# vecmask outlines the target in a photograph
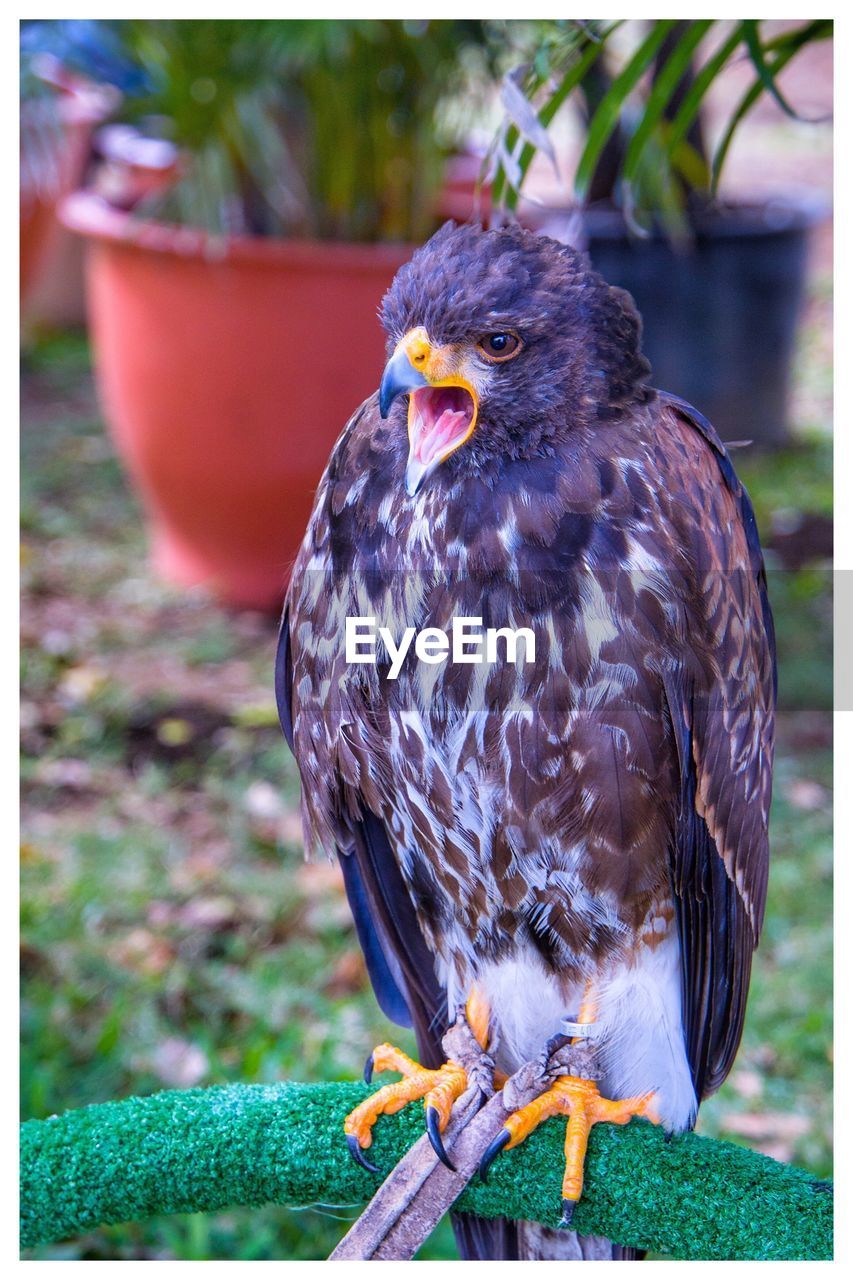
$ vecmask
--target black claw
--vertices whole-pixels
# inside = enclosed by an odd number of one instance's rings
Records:
[[[562,1201],[562,1215],[559,1225],[562,1229],[571,1227],[575,1209],[578,1202],[564,1198]]]
[[[484,1152],[479,1165],[479,1174],[482,1181],[486,1183],[489,1167],[500,1152],[511,1140],[511,1133],[506,1129],[502,1129]]]
[[[426,1127],[430,1142],[437,1157],[450,1171],[455,1171],[456,1167],[451,1161],[445,1149],[439,1126],[439,1111],[433,1106],[427,1106],[426,1111]]]
[[[366,1060],[363,1074],[364,1082],[369,1085],[372,1081],[374,1068],[374,1054],[371,1052]]]
[[[353,1134],[347,1136],[347,1145],[351,1156],[357,1163],[366,1170],[375,1174],[379,1174],[380,1170],[366,1159],[359,1144],[357,1137]]]

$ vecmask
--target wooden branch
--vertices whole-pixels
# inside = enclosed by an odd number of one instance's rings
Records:
[[[475,1172],[486,1149],[504,1126],[510,1114],[538,1096],[557,1074],[557,1062],[566,1067],[573,1052],[581,1064],[585,1053],[567,1048],[553,1062],[554,1070],[548,1071],[543,1060],[528,1062],[483,1105],[484,1075],[478,1072],[478,1081],[456,1103],[443,1142],[456,1171],[451,1170],[439,1161],[426,1134],[420,1138],[387,1177],[358,1220],[330,1256],[331,1260],[410,1260],[465,1189]],[[460,1058],[459,1045],[445,1044],[448,1052]]]
[[[509,1113],[503,1104],[502,1095],[495,1095],[478,1111],[481,1093],[476,1089],[468,1092],[458,1101],[444,1137],[446,1148],[457,1170],[453,1172],[438,1160],[426,1134],[420,1138],[388,1176],[360,1217],[330,1256],[332,1260],[377,1259],[411,1259],[462,1192],[476,1169],[487,1146],[503,1125]]]

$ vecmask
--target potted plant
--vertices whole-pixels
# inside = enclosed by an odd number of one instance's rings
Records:
[[[76,193],[64,203],[63,220],[88,240],[90,320],[100,392],[116,443],[143,497],[156,565],[175,582],[208,584],[232,604],[277,607],[309,513],[311,497],[330,449],[350,413],[375,386],[384,355],[381,330],[369,322],[396,270],[435,224],[435,202],[445,156],[436,135],[437,110],[468,73],[462,52],[483,50],[483,25],[475,22],[142,20],[112,25],[143,70],[145,89],[131,100],[132,118],[170,141],[181,155],[175,182],[141,200],[132,211],[116,207],[94,191]]]
[[[493,196],[497,208],[515,215],[532,158],[540,150],[557,162],[548,129],[563,104],[570,99],[580,107],[583,136],[572,185],[582,218],[537,217],[554,234],[575,234],[605,278],[632,292],[644,321],[644,344],[657,383],[699,405],[725,437],[747,435],[762,446],[782,443],[786,433],[786,394],[797,321],[804,289],[808,230],[822,211],[819,201],[783,197],[761,204],[730,204],[718,198],[718,183],[737,128],[763,94],[770,93],[788,114],[795,114],[779,88],[778,75],[806,46],[832,37],[831,20],[807,21],[768,36],[759,21],[655,20],[626,30],[624,22],[562,22],[545,24],[529,63],[515,70],[505,81],[503,100],[508,111],[495,144]],[[709,89],[736,58],[752,68],[752,78],[737,100],[711,156],[700,112]]]
[[[31,51],[24,42],[20,68],[20,297],[24,304],[49,267],[52,256],[57,262],[57,242],[63,234],[55,216],[58,202],[81,181],[89,156],[93,131],[118,104],[118,92],[68,72],[57,58],[44,51]]]

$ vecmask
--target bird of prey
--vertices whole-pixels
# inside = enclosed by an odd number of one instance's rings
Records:
[[[776,683],[773,629],[756,526],[750,502],[713,427],[689,405],[649,386],[639,318],[629,295],[605,282],[575,250],[525,229],[445,225],[399,272],[381,306],[389,356],[378,391],[358,407],[333,449],[289,586],[276,665],[281,718],[300,770],[305,839],[338,858],[378,1003],[393,1021],[415,1027],[420,1064],[386,1044],[373,1052],[372,1067],[403,1073],[347,1118],[349,1149],[365,1164],[375,1118],[422,1097],[434,1147],[446,1157],[441,1135],[467,1077],[460,1062],[443,1062],[441,1035],[464,1008],[477,1039],[503,1074],[566,1045],[591,1056],[556,1059],[542,1098],[513,1115],[482,1163],[520,1142],[546,1115],[570,1116],[563,1194],[564,1226],[581,1194],[586,1137],[593,1122],[643,1116],[675,1132],[693,1126],[699,1102],[726,1079],[741,1038],[750,970],[765,905]],[[460,1219],[457,1234],[467,1257],[628,1257],[608,1242],[535,1226]],[[458,619],[476,619],[508,641],[484,662],[440,644]],[[384,629],[372,662],[347,660],[346,619],[370,619]],[[433,642],[408,651],[393,677],[391,652],[408,627]],[[535,654],[509,650],[508,632],[525,628],[535,636]]]

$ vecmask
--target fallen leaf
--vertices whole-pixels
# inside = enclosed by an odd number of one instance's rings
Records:
[[[39,762],[36,769],[36,776],[39,782],[50,786],[75,790],[84,790],[92,785],[92,768],[88,762],[80,759],[62,758],[53,760],[47,759]]]
[[[304,863],[299,869],[296,875],[300,890],[309,898],[323,897],[327,895],[344,895],[343,877],[339,865],[325,861],[313,861]]]
[[[297,809],[287,809],[283,814],[278,824],[279,834],[283,843],[302,847],[304,836],[301,815]]]
[[[40,646],[43,651],[53,656],[59,657],[69,654],[74,646],[73,637],[65,631],[56,628],[45,631],[40,637]]]
[[[352,949],[344,952],[338,960],[329,979],[324,987],[324,993],[335,998],[352,994],[361,989],[366,979],[366,969],[362,953],[358,950]]]
[[[228,862],[231,855],[230,847],[226,841],[218,841],[208,843],[197,849],[182,862],[174,867],[169,874],[169,881],[172,888],[181,895],[194,894],[198,893],[201,887],[209,885],[213,888],[221,879],[222,869]]]
[[[737,1093],[744,1098],[751,1099],[758,1098],[763,1093],[764,1084],[762,1076],[757,1072],[746,1069],[736,1070],[732,1075],[731,1083]]]
[[[226,896],[194,898],[179,909],[176,916],[178,923],[189,929],[212,930],[220,929],[234,922],[238,915],[237,904],[232,898]]]
[[[828,791],[821,785],[811,780],[805,779],[798,779],[789,783],[785,789],[786,798],[794,807],[807,811],[818,811],[828,807],[830,803],[830,796]]]
[[[190,1088],[200,1083],[209,1071],[209,1060],[201,1048],[188,1041],[177,1038],[168,1038],[158,1045],[152,1056],[151,1065],[161,1081],[169,1087],[180,1088]]]
[[[252,729],[274,727],[278,727],[279,723],[278,711],[275,702],[271,700],[262,704],[252,704],[241,707],[234,714],[233,719],[235,724],[242,728]]]
[[[245,807],[252,817],[264,819],[276,819],[282,813],[284,806],[279,790],[267,781],[259,780],[249,786],[244,797]]]
[[[158,927],[173,923],[176,913],[175,905],[165,900],[152,900],[148,905],[146,914],[148,922],[153,926]]]
[[[136,928],[112,946],[110,952],[112,959],[126,969],[152,976],[158,976],[166,972],[174,963],[176,952],[168,940],[143,928]]]
[[[101,670],[94,666],[83,664],[69,668],[64,673],[59,683],[59,690],[62,696],[73,704],[80,704],[89,701],[107,682],[107,678]]]
[[[157,740],[165,746],[170,747],[179,747],[188,744],[195,736],[194,728],[187,720],[176,717],[166,717],[157,724],[156,731]]]

